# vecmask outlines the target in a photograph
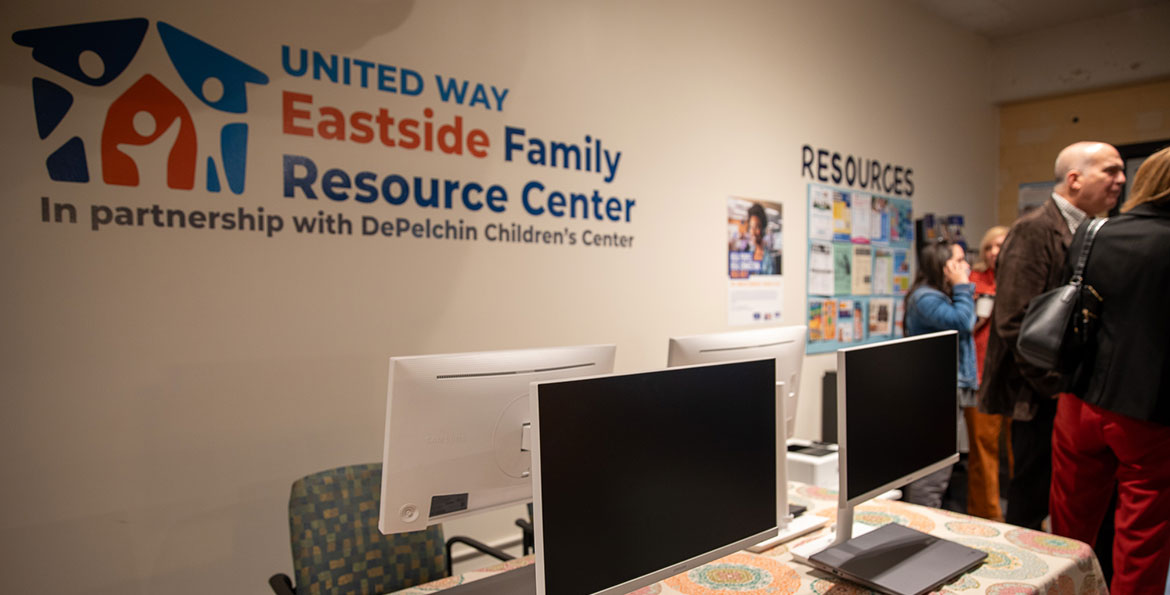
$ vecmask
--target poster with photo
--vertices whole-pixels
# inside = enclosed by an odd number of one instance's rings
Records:
[[[810,327],[810,337],[805,350],[810,354],[832,352],[839,348],[882,340],[901,335],[902,302],[913,276],[912,254],[914,239],[913,208],[908,199],[808,183],[806,197],[809,204],[806,278],[808,323]]]
[[[731,279],[745,279],[753,276],[782,274],[782,204],[759,200],[731,197],[727,204],[728,256],[728,272]]]
[[[740,197],[728,197],[726,211],[728,295],[728,322],[732,325],[744,325],[770,323],[779,320],[783,295],[782,272],[782,205],[774,202]]]

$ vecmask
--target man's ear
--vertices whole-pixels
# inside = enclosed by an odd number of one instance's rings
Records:
[[[1070,170],[1066,175],[1066,184],[1070,191],[1071,192],[1080,190],[1083,185],[1080,183],[1081,173],[1079,170]]]

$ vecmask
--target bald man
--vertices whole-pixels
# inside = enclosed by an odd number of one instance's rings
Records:
[[[1125,181],[1124,164],[1116,148],[1103,142],[1077,142],[1063,149],[1056,158],[1054,192],[1042,206],[1021,216],[1011,227],[997,260],[997,292],[984,364],[984,374],[978,396],[980,412],[1013,416],[1011,434],[1014,464],[1008,494],[1006,522],[1038,530],[1048,511],[1051,470],[1051,442],[1059,379],[1056,374],[1030,365],[1021,359],[1016,347],[1017,336],[1029,301],[1034,297],[1059,285],[1062,280],[1067,251],[1075,230],[1086,218],[1104,215],[1115,206]]]

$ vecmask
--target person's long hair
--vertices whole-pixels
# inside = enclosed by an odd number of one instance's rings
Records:
[[[1135,174],[1130,197],[1120,210],[1126,212],[1141,204],[1148,202],[1155,202],[1162,203],[1170,201],[1170,146],[1149,156]]]
[[[971,268],[976,271],[985,272],[991,268],[985,259],[985,254],[988,248],[998,238],[1004,236],[1008,233],[1009,228],[1001,225],[990,228],[984,235],[981,242],[976,264]]]
[[[904,311],[908,314],[911,303],[910,298],[917,289],[924,285],[938,290],[949,296],[952,292],[952,286],[944,273],[946,263],[953,255],[952,243],[943,238],[935,242],[925,245],[918,254],[918,265],[915,278],[906,295],[904,302]]]

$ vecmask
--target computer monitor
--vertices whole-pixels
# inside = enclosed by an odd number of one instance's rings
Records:
[[[782,446],[794,433],[799,390],[799,379],[804,356],[807,326],[778,327],[678,337],[670,338],[668,348],[668,366],[764,358],[774,358],[776,369],[776,396],[778,407],[782,407],[785,423],[780,426],[783,431],[777,435]],[[825,518],[813,515],[801,515],[805,507],[788,506],[786,489],[781,494],[778,523],[780,527],[779,535],[750,547],[750,551],[761,552],[816,529],[827,523]],[[787,451],[778,462],[778,472],[782,486],[787,484]]]
[[[957,462],[957,332],[946,331],[839,350],[837,377],[839,460],[839,509],[851,515],[852,507]],[[850,523],[838,522],[838,536],[849,531]]]
[[[818,568],[885,593],[916,595],[927,592],[980,564],[987,556],[986,552],[894,523],[853,536],[853,507],[879,494],[954,464],[957,460],[957,401],[956,392],[958,336],[955,330],[838,350],[839,508],[835,540],[828,547],[807,556],[794,550],[793,555]]]
[[[673,366],[765,358],[774,358],[776,367],[777,397],[783,397],[785,424],[785,440],[794,436],[800,381],[800,375],[804,357],[807,327],[799,325],[675,337],[669,339],[668,352],[668,366]]]
[[[533,384],[532,390],[534,495],[537,592],[542,595],[623,594],[739,550],[777,533],[777,497],[786,489],[775,474],[781,452],[775,434],[780,421],[775,404],[775,365],[771,359],[666,369],[652,372]],[[587,563],[603,553],[605,564]]]
[[[379,530],[385,534],[418,530],[439,522],[531,499],[531,454],[527,446],[529,414],[529,384],[533,382],[612,373],[616,349],[613,344],[390,358]]]

